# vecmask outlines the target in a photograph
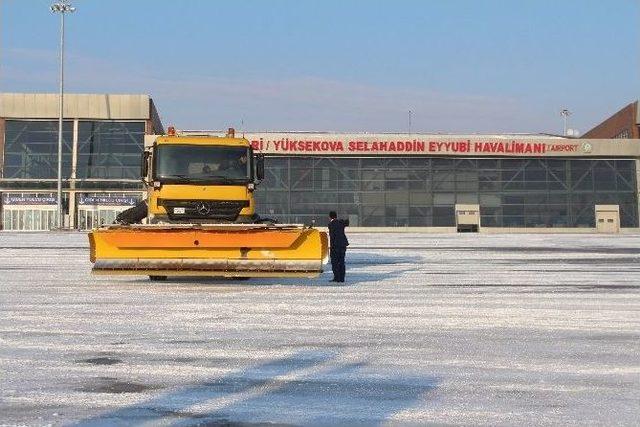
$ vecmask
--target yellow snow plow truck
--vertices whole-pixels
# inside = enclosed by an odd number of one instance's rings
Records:
[[[93,264],[93,274],[112,274],[148,275],[151,280],[163,280],[170,276],[269,277],[316,277],[321,273],[328,247],[326,233],[305,225],[289,224],[277,224],[272,220],[261,218],[255,212],[254,191],[256,186],[264,177],[264,159],[262,155],[255,155],[249,142],[243,138],[236,138],[232,128],[225,137],[176,135],[174,128],[169,128],[168,135],[157,137],[153,145],[145,150],[142,157],[142,178],[147,191],[147,199],[117,216],[115,224],[94,229],[89,233],[90,259]]]

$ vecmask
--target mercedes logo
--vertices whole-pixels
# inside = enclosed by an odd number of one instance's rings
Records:
[[[209,214],[210,212],[210,205],[205,202],[198,202],[196,205],[196,210],[200,215],[204,216]]]

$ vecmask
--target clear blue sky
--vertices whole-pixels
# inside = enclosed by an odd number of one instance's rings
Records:
[[[583,132],[640,95],[640,1],[631,0],[421,0],[412,1],[196,0],[74,0],[77,12],[67,18],[67,90],[71,92],[148,93],[154,97],[164,123],[184,129],[240,128],[266,130],[407,131],[407,110],[413,110],[413,130],[432,132],[558,132],[562,130],[561,108],[572,110],[571,125]],[[57,88],[58,19],[49,10],[50,0],[0,0],[0,91],[55,92]]]

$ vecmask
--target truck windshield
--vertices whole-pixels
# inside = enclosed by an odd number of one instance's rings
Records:
[[[247,183],[250,179],[250,154],[248,148],[240,147],[208,146],[189,145],[158,145],[154,154],[154,178],[166,182],[193,182],[232,183]]]

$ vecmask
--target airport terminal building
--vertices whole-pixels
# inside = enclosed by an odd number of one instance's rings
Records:
[[[595,228],[595,205],[618,205],[620,227],[638,227],[638,195],[637,158],[640,153],[638,141],[585,140],[511,135],[476,136],[472,135],[448,136],[432,135],[282,134],[246,134],[247,138],[268,155],[266,183],[257,194],[258,202],[267,215],[286,221],[307,223],[313,219],[324,224],[328,211],[335,210],[348,217],[352,225],[373,227],[456,227],[458,220],[456,211],[476,211],[481,227],[508,228]]]
[[[539,231],[547,229],[578,231],[638,229],[640,141],[638,137],[638,103],[632,103],[580,139],[543,135],[461,135],[285,132],[243,132],[256,151],[266,154],[266,178],[255,193],[259,214],[286,222],[324,225],[330,209],[349,219],[353,227],[418,227],[446,231]],[[112,221],[116,213],[132,205],[144,195],[139,177],[140,158],[145,142],[164,132],[152,99],[145,95],[65,95],[65,113],[63,169],[64,205],[68,226],[83,229]],[[57,118],[57,96],[44,94],[0,94],[0,126],[2,222],[3,230],[34,230],[51,228],[56,207]]]
[[[140,175],[140,159],[146,134],[162,133],[163,129],[153,102],[148,95],[82,95],[70,94],[65,96],[62,167],[63,185],[63,206],[66,226],[73,228],[89,229],[98,224],[111,223],[118,212],[132,206],[142,197]],[[0,97],[0,179],[2,230],[47,230],[55,226],[57,204],[58,116],[58,94],[36,94],[2,93]]]

